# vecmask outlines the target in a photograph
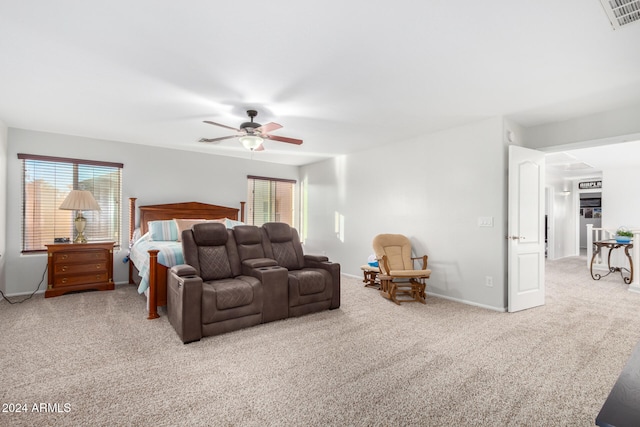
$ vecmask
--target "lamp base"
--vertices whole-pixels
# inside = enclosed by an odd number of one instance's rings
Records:
[[[86,225],[86,219],[83,217],[81,212],[79,212],[77,217],[75,218],[74,223],[77,233],[77,235],[75,239],[74,238],[74,243],[87,243],[87,240],[84,234],[84,230]]]

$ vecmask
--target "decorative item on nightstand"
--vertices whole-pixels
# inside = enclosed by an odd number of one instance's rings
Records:
[[[629,243],[633,237],[633,233],[623,226],[622,226],[617,229],[615,238],[617,243]]]
[[[68,195],[58,209],[67,210],[74,210],[78,212],[74,222],[77,233],[74,243],[86,243],[87,240],[84,234],[84,230],[86,226],[86,219],[82,216],[82,211],[100,211],[100,207],[93,196],[90,191],[82,190],[72,190]]]

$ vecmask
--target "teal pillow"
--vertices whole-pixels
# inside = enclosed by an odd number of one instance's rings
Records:
[[[151,221],[148,223],[149,231],[149,236],[150,240],[157,241],[178,241],[178,234],[177,227],[174,220],[161,220],[159,221]]]
[[[244,225],[244,223],[240,221],[233,220],[228,218],[225,218],[226,227],[229,229],[231,229],[235,227],[237,225]]]

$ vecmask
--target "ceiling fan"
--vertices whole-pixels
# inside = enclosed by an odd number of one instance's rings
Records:
[[[303,140],[273,135],[268,133],[283,127],[281,125],[272,122],[262,125],[253,121],[257,114],[257,110],[248,110],[247,113],[251,121],[242,123],[239,128],[236,128],[210,121],[204,121],[204,123],[222,127],[239,132],[235,135],[209,139],[205,138],[200,139],[199,142],[210,143],[216,143],[227,139],[238,138],[244,147],[252,151],[264,151],[263,141],[266,139],[298,145],[302,145]]]

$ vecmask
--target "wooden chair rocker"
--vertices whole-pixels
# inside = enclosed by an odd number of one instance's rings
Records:
[[[381,295],[399,305],[403,302],[420,302],[426,305],[425,280],[430,277],[431,270],[427,268],[427,255],[415,258],[411,257],[411,244],[408,238],[400,234],[379,234],[373,240],[373,248],[379,263],[380,272],[378,276],[380,283],[380,291]],[[417,270],[413,267],[416,260],[422,260],[422,268]],[[404,299],[398,299],[398,295],[403,295]]]

